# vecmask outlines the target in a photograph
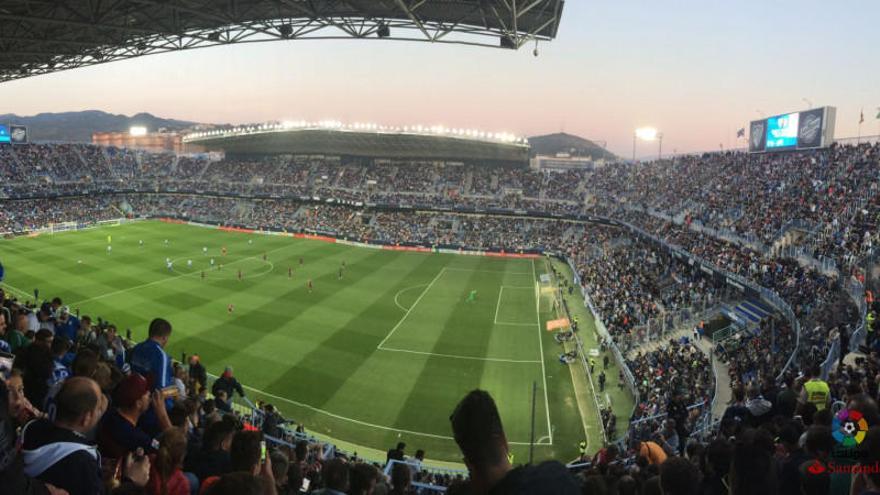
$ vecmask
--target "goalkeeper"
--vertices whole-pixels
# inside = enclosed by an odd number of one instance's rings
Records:
[[[467,297],[466,302],[471,303],[476,301],[477,293],[477,291],[472,289],[469,293]]]

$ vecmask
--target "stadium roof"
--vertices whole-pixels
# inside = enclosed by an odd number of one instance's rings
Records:
[[[446,129],[437,126],[426,128],[420,126],[400,128],[363,124],[343,125],[337,122],[308,123],[304,122],[288,122],[281,124],[265,124],[222,130],[194,133],[184,137],[185,143],[199,146],[209,151],[221,150],[228,154],[249,155],[284,154],[314,154],[336,156],[354,156],[372,158],[436,160],[528,166],[529,146],[525,139],[502,133],[489,133],[460,129]]]
[[[91,0],[0,0],[0,82],[68,69],[158,53],[236,43],[302,39],[392,39],[467,44],[517,49],[532,40],[549,40],[555,38],[565,0],[185,0],[121,0],[102,2]]]

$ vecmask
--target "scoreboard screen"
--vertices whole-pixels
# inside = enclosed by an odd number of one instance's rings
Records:
[[[799,113],[792,113],[767,119],[767,132],[765,148],[769,150],[776,148],[791,148],[797,146]]]
[[[749,152],[767,152],[788,150],[817,148],[829,146],[833,141],[836,111],[835,107],[823,107],[804,111],[789,113],[775,116],[765,119],[751,122],[749,128]]]
[[[11,143],[11,137],[8,126],[0,124],[0,144],[7,144]]]

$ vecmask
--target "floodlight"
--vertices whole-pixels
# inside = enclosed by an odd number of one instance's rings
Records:
[[[639,139],[647,141],[652,141],[657,139],[658,132],[657,129],[650,127],[640,128],[636,129],[635,134]]]

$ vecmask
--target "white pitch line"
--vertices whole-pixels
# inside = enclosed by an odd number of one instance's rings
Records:
[[[498,315],[499,313],[501,300],[504,288],[503,284],[500,288],[496,305],[496,309],[495,313],[494,322],[496,324],[498,324]]]
[[[407,318],[412,311],[446,270],[444,266],[438,273],[416,300],[410,308],[405,313],[395,326],[391,330],[381,342],[377,345],[377,349],[381,349],[385,342],[391,337]]]
[[[535,360],[523,360],[500,358],[469,356],[439,353],[390,348],[384,346],[377,349],[383,351],[409,353],[414,354],[460,359],[493,362],[518,363],[527,363],[536,364],[541,361]]]
[[[195,275],[199,273],[198,270],[190,273],[176,275],[144,284],[114,291],[90,298],[69,304],[68,306],[77,306],[86,302],[90,302],[108,297],[133,291],[185,277]],[[232,266],[237,263],[255,257],[248,257],[239,259],[227,264],[226,266]],[[266,252],[267,254],[273,252],[290,247],[291,246],[283,246]]]
[[[501,299],[501,295],[505,288],[512,289],[525,289],[534,290],[534,287],[510,286],[502,285],[499,292],[498,301],[497,300],[494,322],[495,325],[516,326],[526,326],[530,327],[534,325],[534,323],[510,322],[504,322],[498,321],[498,317],[500,306]],[[540,326],[540,319],[538,323]]]
[[[511,271],[503,270],[477,269],[473,269],[457,267],[445,267],[445,270],[450,271],[476,272],[485,273],[498,273],[514,275],[532,275],[528,272]]]
[[[390,427],[371,423],[343,416],[303,403],[263,391],[243,384],[242,388],[258,393],[258,394],[301,407],[333,418],[372,428],[389,431],[445,440],[454,440],[453,437]],[[514,445],[530,445],[530,442],[507,442]],[[537,443],[534,445],[551,445],[553,444]],[[209,375],[215,378],[215,375]]]
[[[532,258],[532,268],[535,284],[536,310],[536,315],[538,322],[537,327],[538,331],[539,343],[544,391],[545,408],[547,423],[547,429],[550,440],[551,446],[553,442],[552,435],[552,430],[549,409],[549,404],[544,354],[543,349],[543,339],[542,330],[540,322],[540,295],[538,283],[538,278],[534,260]]]
[[[7,287],[9,289],[11,289],[11,292],[16,293],[25,297],[30,297],[31,294],[29,294],[25,291],[9,284],[4,282],[3,285]]]
[[[415,288],[422,287],[427,284],[419,284],[413,286],[402,289],[395,294],[394,300],[395,304],[402,310],[405,312],[409,309],[404,307],[398,302],[398,300],[399,296],[403,293],[410,290]]]

